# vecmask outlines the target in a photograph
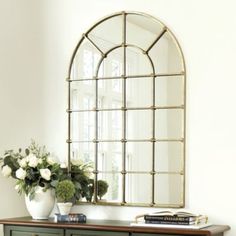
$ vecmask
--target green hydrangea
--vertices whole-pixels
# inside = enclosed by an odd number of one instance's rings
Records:
[[[73,197],[75,193],[75,187],[72,181],[70,180],[64,180],[60,182],[59,182],[57,186],[56,187],[55,191],[57,199],[60,202],[70,202]]]

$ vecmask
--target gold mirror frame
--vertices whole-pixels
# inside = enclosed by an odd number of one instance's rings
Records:
[[[70,172],[70,164],[72,157],[72,143],[85,142],[72,139],[72,114],[80,112],[93,112],[95,116],[94,122],[95,126],[94,139],[87,141],[94,146],[94,169],[92,173],[94,174],[94,193],[93,204],[106,205],[132,206],[165,207],[170,207],[177,208],[184,207],[185,199],[185,144],[186,90],[186,72],[183,54],[179,44],[172,32],[161,22],[152,16],[138,12],[118,12],[102,19],[93,26],[84,34],[74,50],[70,63],[67,81],[68,83],[68,137],[67,141],[68,145],[68,168]],[[98,149],[99,143],[106,142],[114,142],[120,142],[122,149],[122,168],[119,172],[122,180],[122,196],[119,202],[99,202],[97,194],[97,186],[98,176],[101,172],[98,168],[99,163],[98,156]],[[110,108],[103,109],[99,107],[98,100],[98,83],[102,80],[106,81],[110,79],[122,80],[122,89],[123,93],[122,97],[123,103],[119,109],[114,109],[122,112],[122,135],[121,139],[115,140],[103,140],[99,138],[98,129],[98,120],[99,112],[108,111],[114,111]],[[162,39],[165,34],[169,36],[179,52],[181,58],[179,62],[182,66],[182,70],[170,73],[159,73],[149,53],[156,44]],[[135,16],[158,23],[162,28],[156,37],[146,49],[136,45],[127,43],[127,17]],[[148,171],[128,171],[126,165],[127,143],[132,142],[149,142],[152,147],[152,168]],[[152,105],[145,107],[135,107],[129,108],[126,102],[127,93],[126,89],[127,83],[127,79],[148,78],[152,80]],[[122,42],[118,45],[112,47],[105,51],[95,41],[89,34],[98,27],[115,17],[122,17]],[[131,110],[141,110],[150,111],[152,115],[152,137],[147,139],[133,140],[127,138],[127,113]],[[171,78],[175,79],[179,76],[182,80],[182,104],[178,105],[167,105],[161,106],[156,104],[155,96],[156,92],[156,78]],[[88,78],[72,77],[73,64],[75,63],[77,53],[85,40],[96,50],[101,54],[101,58],[99,59],[95,70],[92,77]],[[181,143],[181,168],[177,171],[157,171],[155,162],[157,162],[155,154],[156,150],[156,143],[172,143]],[[176,110],[182,113],[181,137],[175,138],[156,138],[156,112],[161,110],[170,111]],[[151,180],[151,187],[150,202],[127,202],[126,188],[127,182],[126,177],[130,174],[142,174],[149,175]],[[95,100],[94,107],[90,109],[74,109],[72,105],[72,95],[71,93],[72,83],[78,83],[83,81],[90,81],[95,83]],[[182,189],[179,190],[178,202],[171,203],[159,202],[156,199],[156,190],[160,192],[164,189],[158,189],[158,185],[157,176],[166,176],[170,178],[173,176],[179,176],[180,180],[179,187]],[[153,72],[147,74],[127,74],[126,61],[127,48],[134,48],[140,51],[150,63]],[[123,65],[121,74],[111,78],[111,76],[99,76],[99,69],[107,57],[118,48],[122,50],[123,54]]]

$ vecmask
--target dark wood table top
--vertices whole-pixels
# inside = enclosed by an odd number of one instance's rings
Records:
[[[215,235],[219,235],[230,229],[230,227],[226,225],[212,225],[201,229],[179,228],[171,228],[153,227],[131,226],[129,221],[102,220],[87,220],[87,223],[56,223],[53,219],[45,220],[34,220],[30,217],[20,217],[18,218],[0,219],[0,224],[9,225],[21,226],[42,227],[58,228],[69,229],[83,229],[92,230],[115,231],[123,232],[140,233],[146,233],[165,234],[188,235],[204,235],[208,236]]]

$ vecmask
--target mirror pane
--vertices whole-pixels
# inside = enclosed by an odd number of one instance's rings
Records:
[[[101,109],[121,109],[121,108],[123,105],[123,80],[121,79],[106,79],[104,80],[98,80],[98,108]]]
[[[126,47],[126,75],[130,76],[131,75],[149,75],[153,73],[154,73],[151,63],[147,56],[139,49],[134,47]]]
[[[147,78],[130,78],[126,80],[126,93],[127,91],[126,106],[129,108],[134,108],[147,107],[151,107],[153,102],[153,78],[149,77]]]
[[[159,204],[168,204],[166,205],[173,204],[183,204],[183,177],[182,175],[166,174],[159,174],[155,176],[155,186],[156,184],[155,193],[155,202]]]
[[[99,66],[98,77],[114,77],[121,76],[125,73],[123,73],[123,68],[124,58],[123,60],[124,51],[122,47],[113,50],[104,58]]]
[[[99,111],[98,114],[98,139],[101,140],[121,140],[122,136],[122,129],[123,125],[122,118],[122,111]]]
[[[166,32],[160,39],[153,47],[150,51],[149,54],[153,62],[155,67],[156,73],[179,73],[183,71],[184,71],[184,67],[182,55],[178,46],[173,38],[169,32]]]
[[[163,139],[178,139],[183,138],[183,110],[179,109],[168,109],[170,110],[164,109],[159,109],[161,110],[156,110],[155,114],[156,128],[156,138]]]
[[[155,143],[155,170],[158,171],[163,171],[172,172],[170,171],[178,172],[183,171],[184,164],[183,163],[183,155],[184,157],[183,150],[183,143],[181,142],[159,142]]]
[[[84,80],[86,81],[81,81],[71,82],[71,92],[70,90],[71,96],[71,109],[80,110],[90,110],[94,108],[95,106],[95,81],[93,80],[88,80],[90,81]]]
[[[89,163],[93,164],[95,161],[95,144],[91,142],[83,142],[81,143],[72,143],[71,148],[71,159],[78,160],[80,160],[85,163],[89,162]]]
[[[108,185],[108,189],[106,194],[102,197],[103,201],[113,202],[113,203],[122,201],[122,174],[116,173],[99,173],[98,176],[98,180],[102,180],[106,181]]]
[[[127,171],[151,171],[152,169],[152,143],[150,142],[127,142],[126,145],[126,153],[127,151],[126,158],[126,167]]]
[[[77,79],[84,79],[93,78],[96,74],[98,63],[99,62],[101,58],[101,54],[88,40],[84,39],[83,40],[74,58],[71,71],[70,77],[72,80]]]
[[[105,53],[112,48],[117,45],[121,45],[122,41],[122,33],[123,17],[121,14],[120,16],[116,16],[112,17],[108,20],[104,21],[96,26],[96,27],[89,32],[88,36],[97,46],[104,53]]]
[[[137,140],[138,139],[148,139],[152,138],[152,111],[150,110],[128,110],[126,113],[127,118],[126,116],[127,122],[126,120],[127,126],[127,139]]]
[[[173,76],[169,77],[156,77],[155,79],[156,95],[155,102],[157,106],[179,106],[184,104],[184,77],[182,76]]]
[[[98,144],[98,170],[101,171],[121,171],[122,169],[122,143],[120,142],[103,142]]]
[[[136,45],[140,47],[144,50],[147,50],[150,45],[151,45],[161,32],[163,28],[163,26],[161,23],[154,20],[150,17],[146,16],[142,16],[133,14],[128,14],[126,20],[127,24],[126,29],[127,27],[127,44],[129,44]]]
[[[89,112],[75,112],[71,114],[71,137],[73,141],[92,141],[95,137],[95,112],[91,111]]]
[[[138,203],[147,204],[151,203],[151,198],[152,192],[151,188],[152,184],[152,178],[150,174],[126,174],[126,199],[127,203],[131,203],[133,204]]]

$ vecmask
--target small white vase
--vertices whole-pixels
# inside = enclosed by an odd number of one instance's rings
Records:
[[[54,206],[55,202],[55,195],[54,190],[50,189],[46,189],[48,190],[44,192],[42,187],[37,187],[35,194],[35,196],[31,201],[28,196],[25,195],[25,201],[27,209],[30,215],[31,215],[33,219],[48,219],[51,212]]]
[[[70,212],[72,205],[72,203],[71,202],[67,202],[65,203],[57,203],[58,208],[61,215],[68,215]]]

